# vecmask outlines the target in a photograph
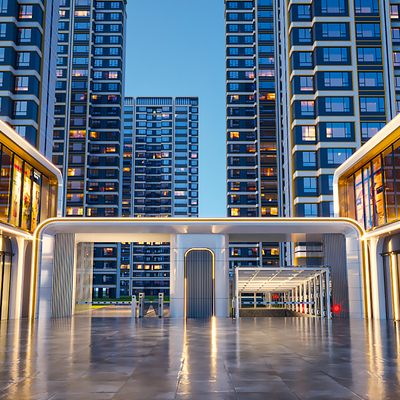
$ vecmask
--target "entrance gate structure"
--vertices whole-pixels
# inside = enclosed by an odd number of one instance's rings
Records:
[[[234,273],[234,315],[239,318],[242,305],[242,293],[252,293],[254,296],[254,301],[245,303],[253,305],[254,309],[258,306],[270,308],[273,306],[277,306],[301,313],[311,315],[331,318],[333,313],[338,313],[343,309],[348,308],[347,299],[347,294],[343,287],[335,290],[336,297],[335,305],[331,307],[332,287],[330,267],[306,266],[285,266],[281,267],[236,267]],[[263,294],[266,301],[257,301],[258,294]],[[272,297],[273,293],[283,300],[274,301]]]
[[[324,265],[329,265],[333,284],[332,297],[346,303],[341,316],[345,317],[366,318],[365,305],[370,295],[364,290],[367,277],[364,270],[362,236],[364,231],[354,220],[344,218],[164,218],[53,218],[40,224],[34,234],[34,253],[31,279],[30,318],[70,317],[75,311],[75,304],[91,292],[91,279],[82,278],[81,274],[90,274],[92,262],[91,250],[94,242],[110,243],[121,242],[170,242],[170,317],[207,316],[228,317],[231,300],[229,285],[229,243],[276,242],[314,243],[317,237],[324,241]],[[260,268],[256,275],[273,273],[281,276],[297,273],[292,267],[275,268]],[[302,283],[285,292],[291,299],[303,296],[296,291],[304,290],[309,293],[308,286]],[[313,273],[313,279],[329,271],[322,272],[324,267],[318,267]],[[200,282],[195,283],[196,272],[201,275]],[[325,306],[328,317],[330,306],[328,302]],[[306,274],[309,270],[304,269],[298,276]],[[336,288],[341,290],[340,296],[335,292]],[[310,277],[307,282],[313,283]]]

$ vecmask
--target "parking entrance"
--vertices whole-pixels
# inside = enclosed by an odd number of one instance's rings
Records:
[[[307,315],[331,318],[333,313],[339,311],[335,307],[341,307],[332,301],[332,286],[330,266],[316,267],[295,267],[235,267],[233,313],[236,317],[243,316],[296,316]],[[267,310],[280,310],[289,310],[289,312],[271,312]]]

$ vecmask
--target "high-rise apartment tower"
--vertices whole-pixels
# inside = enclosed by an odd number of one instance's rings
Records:
[[[2,0],[0,4],[0,118],[11,126],[24,138],[50,160],[53,146],[53,134],[56,70],[57,46],[58,1],[50,0],[46,2],[23,2]]]

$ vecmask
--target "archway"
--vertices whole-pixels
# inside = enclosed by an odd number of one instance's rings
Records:
[[[208,318],[214,315],[214,253],[208,249],[189,249],[185,255],[185,309],[186,317],[191,318]]]

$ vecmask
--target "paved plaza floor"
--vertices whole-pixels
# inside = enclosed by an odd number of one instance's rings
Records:
[[[195,320],[146,318],[139,320],[129,319],[129,309],[97,309],[89,314],[66,319],[35,321],[34,327],[27,321],[0,321],[0,399],[131,399],[192,400],[237,399],[249,400],[258,399],[284,400],[299,399],[400,399],[400,330],[398,324],[391,322],[378,323],[362,320],[322,320],[315,318],[242,318],[238,321],[229,319]]]

